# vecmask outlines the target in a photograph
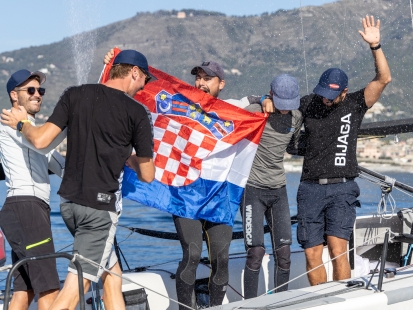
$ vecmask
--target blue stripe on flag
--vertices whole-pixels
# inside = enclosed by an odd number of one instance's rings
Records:
[[[220,223],[233,226],[235,218],[243,193],[243,188],[226,181],[224,182],[219,182],[203,179],[199,179],[189,185],[178,187],[165,185],[156,180],[149,184],[138,181],[135,171],[125,166],[122,187],[122,193],[123,197],[136,201],[144,205],[154,207],[160,210],[182,217],[194,219],[204,219],[216,223]]]

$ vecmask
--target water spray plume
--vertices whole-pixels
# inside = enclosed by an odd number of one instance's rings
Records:
[[[71,45],[76,73],[77,82],[79,85],[86,83],[93,59],[95,48],[96,50],[97,32],[95,31],[89,31],[81,32],[81,24],[84,28],[85,23],[88,29],[92,29],[96,28],[98,17],[98,13],[95,8],[99,7],[97,0],[85,2],[81,0],[70,0],[70,24],[73,34],[71,41]]]

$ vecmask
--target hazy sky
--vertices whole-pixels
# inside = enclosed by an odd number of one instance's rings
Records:
[[[194,9],[216,11],[231,15],[249,15],[260,14],[264,12],[272,12],[282,9],[300,8],[300,1],[302,6],[319,5],[335,1],[331,0],[258,0],[251,1],[245,0],[209,0],[205,1],[183,0],[119,0],[115,1],[103,0],[44,0],[36,1],[22,0],[18,1],[4,0],[1,5],[0,30],[0,53],[26,47],[47,44],[61,40],[76,33],[92,29],[134,16],[138,12],[153,12],[159,10],[169,10]]]

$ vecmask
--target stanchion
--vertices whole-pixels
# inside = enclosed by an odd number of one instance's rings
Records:
[[[10,291],[12,276],[15,270],[24,264],[30,261],[54,258],[66,258],[71,261],[73,260],[74,256],[70,254],[66,253],[52,253],[54,254],[43,255],[41,256],[24,258],[15,263],[9,272],[7,277],[6,284],[5,292],[3,309],[8,310],[9,306],[10,298]],[[82,269],[80,263],[75,259],[73,262],[77,270],[78,276],[79,295],[80,305],[80,310],[85,310],[85,305]]]
[[[385,235],[382,253],[380,265],[380,269],[378,283],[378,291],[380,292],[382,291],[382,287],[384,275],[385,264],[387,256],[388,249],[389,231],[387,231]]]

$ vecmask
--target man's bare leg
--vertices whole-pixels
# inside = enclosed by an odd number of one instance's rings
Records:
[[[69,272],[66,278],[64,285],[62,289],[59,293],[57,297],[49,309],[52,310],[61,310],[63,309],[74,310],[76,306],[79,302],[78,276],[70,272]],[[83,279],[84,288],[84,292],[87,292],[90,286],[91,280]]]
[[[38,306],[38,310],[48,310],[53,303],[56,298],[57,298],[59,291],[58,289],[53,289],[55,290],[50,290],[45,292],[39,293]]]
[[[332,261],[333,269],[333,280],[340,280],[347,279],[351,277],[351,270],[347,254],[345,254]],[[331,259],[347,251],[347,247],[348,241],[344,239],[333,236],[327,236],[327,243]]]
[[[104,290],[103,297],[104,304],[106,310],[121,310],[125,309],[124,299],[122,293],[122,279],[119,277],[106,272],[102,275],[103,289]],[[122,274],[118,261],[110,270],[110,271],[120,275]]]
[[[14,292],[12,298],[10,302],[9,309],[12,310],[27,310],[30,304],[34,298],[34,293],[31,289],[27,291],[18,291]]]
[[[306,257],[306,265],[307,271],[311,270],[319,265],[323,264],[322,258],[323,248],[323,243],[314,247],[309,248],[304,250]],[[313,286],[327,281],[326,269],[323,265],[312,272],[308,273],[308,278],[311,285]]]

